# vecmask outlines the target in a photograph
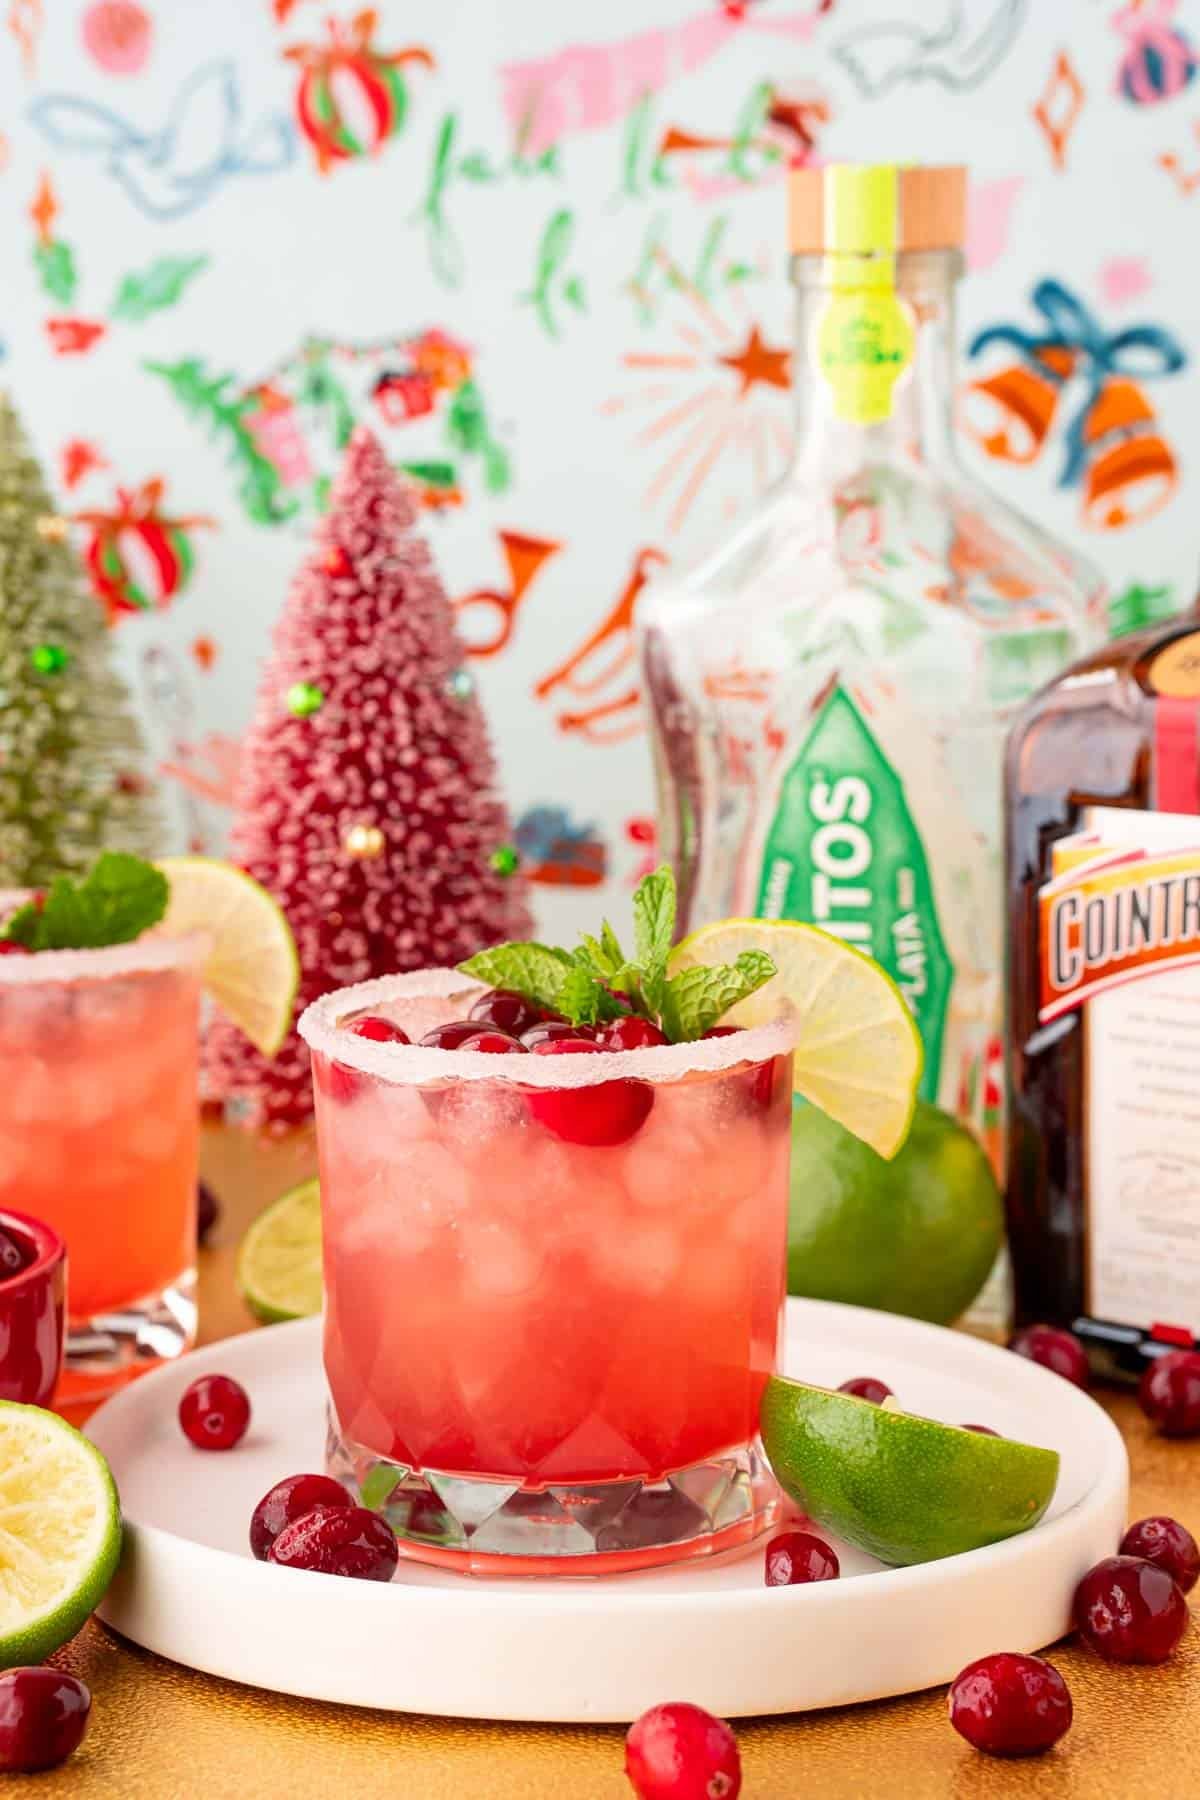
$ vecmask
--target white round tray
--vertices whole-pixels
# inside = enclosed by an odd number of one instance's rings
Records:
[[[781,1590],[763,1586],[763,1541],[720,1558],[605,1579],[477,1579],[403,1561],[390,1587],[284,1569],[252,1560],[246,1543],[250,1513],[262,1493],[283,1475],[321,1467],[325,1427],[319,1320],[274,1327],[212,1345],[139,1380],[94,1414],[87,1431],[113,1464],[128,1531],[122,1566],[99,1611],[104,1622],[151,1651],[228,1679],[315,1699],[448,1716],[517,1720],[626,1722],[660,1700],[687,1699],[726,1717],[799,1711],[914,1691],[950,1680],[965,1663],[994,1650],[1036,1650],[1065,1634],[1074,1585],[1091,1563],[1114,1551],[1126,1521],[1128,1467],[1121,1437],[1103,1411],[1069,1383],[998,1348],[908,1319],[825,1303],[790,1301],[786,1370],[822,1385],[869,1373],[888,1381],[905,1408],[949,1421],[978,1423],[1061,1452],[1059,1489],[1047,1518],[1029,1534],[967,1555],[893,1571],[837,1541],[841,1580]],[[232,1453],[200,1453],[186,1442],[175,1419],[179,1395],[198,1374],[229,1372],[248,1388],[254,1408],[251,1432]]]

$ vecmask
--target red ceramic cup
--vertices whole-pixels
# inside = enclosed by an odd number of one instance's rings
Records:
[[[61,1368],[65,1328],[66,1252],[62,1239],[47,1224],[25,1215],[0,1209],[0,1227],[19,1244],[26,1256],[26,1265],[18,1274],[0,1280],[0,1400],[50,1406]]]

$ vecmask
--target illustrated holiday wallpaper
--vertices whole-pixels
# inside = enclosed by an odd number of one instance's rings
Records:
[[[790,333],[784,203],[789,163],[831,157],[968,162],[971,222],[960,328],[965,456],[1011,499],[1102,564],[1121,613],[1194,592],[1200,472],[1195,254],[1200,211],[1200,0],[616,0],[601,8],[555,0],[381,0],[374,8],[279,0],[4,0],[0,41],[0,369],[46,468],[139,705],[179,844],[218,849],[269,634],[355,424],[368,423],[414,486],[495,738],[516,839],[544,931],[565,935],[654,863],[652,796],[629,620],[640,588],[701,554],[782,470],[788,454]]]

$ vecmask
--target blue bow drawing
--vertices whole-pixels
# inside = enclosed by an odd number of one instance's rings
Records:
[[[1187,354],[1174,336],[1163,327],[1142,324],[1109,334],[1088,306],[1060,281],[1048,278],[1038,282],[1030,299],[1047,326],[1042,332],[1031,332],[1014,325],[995,325],[976,333],[967,351],[972,359],[994,343],[1012,347],[1045,379],[1060,379],[1038,354],[1054,348],[1075,353],[1070,376],[1079,375],[1086,385],[1086,393],[1065,431],[1066,459],[1057,484],[1062,488],[1077,484],[1087,466],[1089,451],[1086,436],[1088,418],[1107,381],[1114,376],[1138,381],[1176,373],[1186,365]]]
[[[53,147],[97,158],[138,209],[151,218],[164,221],[180,218],[204,205],[231,176],[272,174],[289,166],[296,153],[296,132],[288,116],[271,111],[248,126],[243,121],[238,72],[230,60],[206,63],[187,78],[166,108],[167,120],[158,130],[144,131],[109,106],[79,96],[47,93],[32,104],[28,117]]]

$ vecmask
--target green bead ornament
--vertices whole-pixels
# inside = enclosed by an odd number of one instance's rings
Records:
[[[322,689],[315,684],[308,682],[298,682],[291,686],[287,692],[286,703],[290,712],[297,717],[307,717],[316,713],[323,706],[325,697]]]
[[[501,845],[489,856],[489,866],[495,873],[505,878],[513,876],[520,866],[520,855],[513,845]]]
[[[57,676],[65,671],[69,662],[68,652],[60,645],[52,643],[44,643],[35,646],[30,653],[30,662],[36,673],[47,676]]]

